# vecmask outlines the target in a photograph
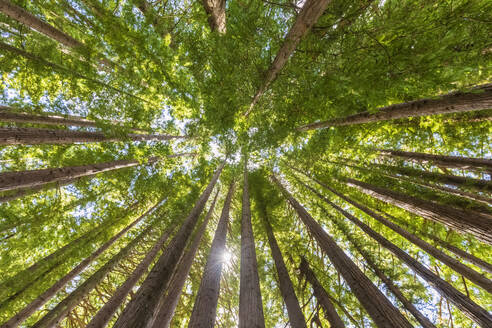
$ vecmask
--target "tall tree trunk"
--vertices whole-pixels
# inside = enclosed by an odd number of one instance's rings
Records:
[[[436,155],[432,154],[386,149],[376,149],[382,154],[386,156],[403,158],[414,162],[425,163],[431,162],[440,166],[450,168],[470,169],[477,171],[481,171],[485,170],[492,173],[492,159],[480,158],[475,158],[456,156]]]
[[[251,214],[249,192],[247,162],[247,156],[244,156],[244,176],[242,200],[241,238],[240,282],[239,317],[239,328],[264,328],[265,326],[257,264],[254,239],[251,220]]]
[[[348,184],[357,188],[363,192],[371,196],[390,204],[397,206],[422,217],[442,224],[460,233],[470,233],[478,239],[488,244],[492,245],[492,228],[491,219],[484,215],[475,212],[471,214],[464,210],[421,199],[376,186],[357,180],[348,178],[346,180]]]
[[[226,249],[227,230],[229,219],[229,213],[234,190],[234,182],[231,182],[217,227],[214,238],[212,242],[206,265],[204,269],[202,278],[189,321],[188,327],[199,328],[213,328],[215,324],[217,303],[219,295],[221,275]]]
[[[99,142],[109,142],[124,141],[126,138],[107,136],[103,132],[81,131],[72,130],[50,129],[26,128],[0,128],[0,145],[26,145],[49,144],[66,144],[80,142],[80,143]],[[173,139],[183,139],[187,138],[186,136],[164,135],[136,134],[131,133],[126,135],[127,138],[132,141],[165,141]]]
[[[214,187],[225,164],[225,160],[219,166],[208,185],[198,200],[181,227],[169,245],[166,252],[162,254],[141,286],[135,296],[126,307],[116,322],[113,328],[150,328],[157,313],[161,296],[167,288],[175,268],[183,253],[189,238],[210,195]]]
[[[294,52],[301,39],[309,32],[312,27],[327,8],[331,0],[306,0],[300,13],[297,15],[296,20],[286,36],[283,43],[265,76],[260,87],[255,95],[249,108],[244,115],[248,116],[265,91],[267,90],[269,86],[276,78],[287,62],[289,58]]]
[[[428,269],[418,261],[414,259],[405,252],[375,231],[367,225],[326,198],[310,187],[306,186],[312,191],[321,199],[334,208],[339,212],[380,244],[391,252],[404,263],[437,290],[441,294],[450,301],[467,316],[476,323],[484,327],[488,327],[492,326],[492,316],[485,310],[465,295],[460,292],[447,282]]]
[[[161,300],[159,307],[160,308],[152,327],[155,328],[166,328],[170,327],[171,322],[190,271],[203,235],[206,230],[209,221],[213,214],[219,190],[217,190],[215,197],[203,222],[187,252],[180,261],[171,281],[168,292]]]
[[[50,187],[49,184],[44,185],[40,185],[33,187],[16,189],[16,191],[8,194],[0,196],[0,204],[3,203],[8,202],[34,194],[45,189],[60,188],[60,187],[74,183],[77,179],[72,180],[65,180],[62,182],[53,183]],[[17,226],[17,224],[12,225],[5,228],[2,228],[2,230],[10,229]]]
[[[345,328],[345,324],[341,319],[329,297],[327,291],[323,287],[310,267],[307,261],[304,257],[301,257],[300,269],[301,273],[311,285],[313,289],[314,294],[318,302],[323,309],[325,317],[329,322],[331,328]]]
[[[289,321],[292,328],[307,328],[306,321],[301,309],[291,280],[276,239],[274,235],[272,227],[269,221],[266,207],[263,206],[260,210],[260,214],[262,217],[269,243],[276,269],[278,277],[279,288],[286,306],[289,318]],[[345,326],[335,325],[330,321],[333,327],[338,328],[344,327]]]
[[[368,111],[348,116],[325,121],[312,123],[298,127],[297,130],[302,131],[325,128],[336,126],[353,125],[404,118],[442,114],[482,110],[492,108],[492,84],[479,85],[470,92],[455,92],[444,95],[436,99],[423,99],[410,102],[397,104],[379,108],[377,113],[373,113]]]
[[[370,280],[344,252],[337,244],[333,238],[326,233],[326,232],[297,201],[278,180],[274,175],[271,179],[276,183],[288,201],[295,210],[302,221],[317,241],[321,248],[327,255],[332,263],[350,287],[351,290],[379,328],[413,327],[407,320],[391,303]]]
[[[0,121],[4,122],[25,123],[35,124],[54,125],[89,127],[98,127],[98,123],[95,121],[89,120],[83,117],[70,115],[62,115],[55,113],[50,113],[48,112],[40,114],[35,114],[22,112],[18,112],[18,109],[7,106],[0,105]],[[124,126],[125,122],[112,120],[114,121],[106,121],[111,124]],[[138,129],[131,129],[132,131],[141,132],[146,132],[146,130]]]
[[[376,220],[394,231],[406,239],[446,265],[455,271],[468,279],[488,292],[492,294],[492,281],[479,273],[443,252],[397,225],[371,210],[367,207],[357,202],[342,194],[320,181],[314,178],[311,179],[339,197],[367,214]],[[314,189],[306,186],[312,190],[317,193]]]
[[[202,3],[206,12],[208,16],[208,20],[210,27],[212,31],[216,31],[222,34],[226,34],[226,11],[225,13],[226,5],[226,0],[202,0]]]
[[[23,322],[49,300],[69,282],[83,271],[106,250],[110,247],[133,227],[144,219],[147,215],[155,210],[155,208],[162,202],[160,202],[135,220],[130,224],[115,235],[90,255],[82,261],[74,268],[39,296],[20,311],[13,317],[5,323],[0,326],[0,328],[11,328],[16,327]]]
[[[119,262],[127,257],[131,252],[141,241],[146,235],[154,229],[154,225],[152,223],[135,238],[123,248],[106,263],[91,276],[81,285],[37,322],[33,326],[32,328],[51,328],[56,326],[81,302],[114,268]]]

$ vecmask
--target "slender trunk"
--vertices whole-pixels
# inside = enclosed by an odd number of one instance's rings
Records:
[[[341,319],[329,297],[327,291],[323,287],[310,267],[307,261],[304,257],[301,257],[300,270],[302,274],[311,285],[313,289],[314,294],[318,302],[323,309],[326,319],[330,322],[330,327],[335,328],[345,328],[345,324]]]
[[[312,191],[321,199],[334,208],[349,220],[370,236],[380,244],[391,252],[422,278],[428,282],[432,286],[442,295],[452,302],[459,309],[472,320],[483,327],[488,327],[492,326],[492,316],[485,310],[466,296],[457,290],[451,285],[428,269],[418,261],[414,259],[405,252],[358,219],[311,188],[306,186]]]
[[[106,263],[91,276],[80,286],[37,322],[33,326],[33,328],[51,328],[56,326],[87,296],[114,268],[120,261],[126,258],[148,233],[154,229],[154,226],[151,224],[145,229],[135,238],[123,248]]]
[[[227,229],[229,220],[229,213],[234,190],[234,182],[231,182],[217,227],[214,238],[212,242],[206,265],[204,269],[202,278],[189,321],[188,327],[199,328],[213,328],[215,324],[217,303],[218,302],[221,276],[224,254],[226,250]]]
[[[486,277],[443,252],[397,225],[371,210],[367,207],[359,203],[340,193],[327,185],[316,179],[312,178],[312,180],[333,193],[339,197],[367,214],[376,220],[394,231],[406,239],[446,265],[455,271],[468,279],[488,292],[492,294],[492,281],[486,278]]]
[[[346,180],[349,186],[353,186],[365,193],[371,196],[390,204],[397,206],[422,217],[442,224],[460,233],[470,233],[478,239],[485,243],[492,245],[492,227],[490,218],[484,215],[474,212],[471,216],[468,211],[444,205],[403,194],[387,189],[368,184],[364,182],[348,178]]]
[[[254,239],[251,220],[251,215],[248,180],[247,161],[246,155],[244,158],[244,176],[242,202],[241,237],[240,283],[239,314],[239,328],[264,328],[265,326],[257,264]]]
[[[47,185],[40,185],[33,187],[17,189],[15,192],[0,196],[0,204],[3,203],[8,202],[34,194],[45,189],[57,188],[74,183],[76,179],[72,180],[65,180],[61,182],[54,183],[51,187]],[[11,229],[19,225],[15,224],[6,227],[1,230]]]
[[[424,153],[400,151],[401,150],[381,149],[376,149],[382,154],[386,156],[403,158],[414,162],[425,163],[429,162],[448,168],[470,169],[477,171],[481,171],[485,170],[491,172],[492,170],[492,159],[480,158],[475,158],[456,156],[436,155]]]
[[[175,268],[183,253],[188,240],[213,189],[225,164],[225,160],[218,168],[214,174],[210,182],[198,200],[181,227],[169,245],[166,252],[162,254],[141,286],[135,296],[126,307],[115,323],[114,328],[150,328],[157,313],[159,303],[161,296],[167,288]]]
[[[125,301],[127,296],[139,280],[145,273],[157,254],[174,230],[174,225],[164,231],[161,236],[150,250],[131,274],[120,287],[118,287],[111,297],[89,322],[86,328],[101,328],[106,327],[112,317],[116,312],[121,304]]]
[[[110,247],[133,227],[144,219],[147,215],[155,210],[155,209],[161,202],[155,205],[155,206],[139,217],[130,224],[115,235],[95,251],[88,257],[86,258],[68,273],[60,279],[48,289],[30,303],[4,324],[0,326],[0,328],[11,328],[16,327],[23,322],[49,300],[69,282],[83,271],[106,250]]]
[[[226,34],[226,14],[225,10],[226,8],[226,0],[202,0],[202,3],[206,12],[208,16],[208,20],[211,30],[219,32],[221,34]]]
[[[159,307],[160,309],[153,324],[153,328],[169,328],[181,295],[195,258],[200,243],[209,221],[213,214],[219,190],[217,190],[215,197],[203,222],[187,252],[180,261],[177,269],[170,283],[169,291],[161,300]]]
[[[307,328],[306,321],[299,304],[298,298],[295,293],[294,288],[280,250],[271,225],[269,221],[266,207],[260,208],[260,214],[262,217],[269,243],[278,277],[279,288],[286,306],[290,324],[292,328]],[[330,319],[332,327],[338,328],[345,327],[340,325],[334,325]]]
[[[73,130],[51,129],[25,128],[0,128],[0,145],[20,145],[55,144],[64,144],[80,142],[80,143],[99,142],[111,142],[124,141],[126,138],[107,136],[103,132],[81,131]],[[131,134],[127,134],[126,137],[132,141],[165,141],[173,139],[184,139],[188,137],[184,136],[164,135]]]
[[[89,127],[98,127],[98,123],[79,116],[67,115],[62,116],[56,113],[50,113],[48,112],[40,114],[36,114],[21,112],[17,112],[18,109],[7,106],[0,105],[0,121],[4,122],[25,123],[35,124],[54,125]],[[107,123],[124,126],[125,122],[119,121],[107,121]],[[146,130],[138,129],[131,129],[132,131],[141,132],[146,132]]]
[[[283,43],[265,76],[260,87],[255,95],[249,108],[244,115],[248,116],[262,95],[268,88],[270,84],[274,81],[287,62],[289,58],[294,52],[301,39],[309,32],[312,27],[327,8],[331,0],[306,0],[300,13],[297,15],[296,20],[286,36]]]
[[[336,126],[352,125],[383,121],[405,118],[423,116],[472,111],[488,109],[492,107],[492,84],[479,85],[471,92],[455,92],[444,95],[436,99],[423,99],[410,102],[397,104],[379,108],[378,112],[374,113],[367,111],[345,117],[337,118],[326,121],[312,123],[298,127],[297,130],[302,131],[325,128]]]
[[[312,234],[337,270],[342,276],[350,287],[352,291],[362,305],[371,317],[376,325],[381,328],[413,327],[407,320],[391,303],[382,293],[345,253],[337,244],[335,240],[322,228],[285,188],[275,176],[272,176],[272,180],[276,183],[288,201],[295,210],[301,220]]]

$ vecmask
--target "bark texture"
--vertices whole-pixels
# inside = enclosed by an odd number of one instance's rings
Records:
[[[492,108],[492,84],[479,85],[471,92],[455,92],[444,95],[436,99],[423,99],[410,102],[397,104],[379,108],[376,113],[367,112],[363,112],[345,117],[319,122],[312,123],[298,127],[298,131],[306,131],[316,129],[326,128],[334,126],[339,126],[360,124],[397,119],[404,118],[433,115],[482,110]]]
[[[265,328],[261,294],[260,289],[254,238],[252,229],[248,179],[247,160],[245,156],[244,165],[244,176],[242,202],[241,235],[241,249],[240,272],[240,287],[239,310],[239,328]]]
[[[158,306],[163,293],[167,288],[175,268],[183,253],[192,232],[221,173],[226,162],[222,162],[214,174],[210,182],[200,197],[177,233],[169,245],[166,251],[161,256],[137,292],[135,296],[126,307],[116,322],[113,328],[150,328],[152,325],[158,310]]]
[[[293,53],[301,40],[309,31],[326,9],[331,0],[306,0],[301,12],[297,16],[296,20],[286,36],[285,39],[274,60],[270,66],[263,80],[262,84],[255,95],[249,108],[244,115],[248,116],[265,91],[267,90],[270,84],[274,81]]]
[[[311,285],[313,289],[314,294],[318,302],[323,309],[325,317],[330,323],[330,327],[335,328],[345,328],[344,322],[342,321],[328,295],[327,291],[323,287],[317,278],[315,274],[311,269],[307,260],[303,257],[301,257],[300,270],[302,274]]]
[[[219,296],[220,284],[222,268],[224,260],[224,255],[226,251],[226,247],[227,231],[229,219],[229,214],[232,198],[234,191],[234,182],[232,182],[228,191],[210,250],[200,285],[189,321],[188,328],[213,328],[215,324],[217,304]]]
[[[290,204],[297,213],[299,217],[317,241],[323,251],[325,252],[336,269],[342,276],[349,286],[351,290],[371,317],[376,325],[381,328],[387,328],[404,327],[408,328],[413,327],[407,320],[391,303],[371,281],[343,251],[337,244],[333,238],[326,233],[326,232],[297,201],[285,188],[276,177],[272,176],[272,180],[276,183]]]
[[[218,189],[207,214],[189,249],[180,261],[177,269],[172,278],[168,292],[161,300],[160,305],[160,309],[153,324],[152,328],[166,328],[170,327],[173,316],[183,290],[184,286],[189,274],[199,246],[210,219],[212,217],[218,195]]]
[[[206,12],[208,16],[208,22],[212,31],[216,31],[222,34],[226,34],[226,14],[225,10],[226,8],[226,0],[202,0],[202,3]]]
[[[271,251],[278,277],[279,288],[286,306],[288,314],[290,325],[293,328],[307,328],[306,321],[301,309],[291,280],[276,239],[274,235],[273,230],[268,218],[267,208],[263,207],[261,213]],[[344,327],[331,324],[335,328]]]
[[[475,212],[471,214],[464,210],[421,199],[376,186],[360,181],[353,179],[346,179],[348,184],[375,198],[399,207],[422,217],[442,224],[460,233],[470,233],[478,239],[485,243],[492,245],[492,220],[486,216]]]

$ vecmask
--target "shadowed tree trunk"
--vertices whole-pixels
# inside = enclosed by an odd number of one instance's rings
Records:
[[[216,31],[222,34],[226,34],[226,11],[225,13],[226,5],[226,0],[202,0],[202,3],[206,12],[208,16],[208,20],[210,27],[212,31]]]
[[[297,15],[296,20],[286,36],[283,43],[274,60],[267,71],[260,87],[255,95],[249,108],[244,115],[248,116],[265,91],[267,90],[270,84],[274,81],[293,53],[301,40],[309,31],[326,9],[331,0],[306,0],[300,13]]]
[[[303,257],[301,257],[300,269],[301,273],[311,285],[313,289],[314,294],[317,300],[323,309],[325,317],[330,323],[330,327],[335,328],[345,328],[344,322],[342,321],[329,297],[327,291],[323,287],[309,266],[307,260]]]
[[[189,321],[188,327],[199,328],[213,328],[215,324],[217,304],[219,295],[221,275],[226,249],[227,230],[229,219],[229,213],[234,190],[234,182],[232,182],[229,187],[220,218],[217,227],[214,238],[212,242],[206,265],[204,269],[200,285]]]
[[[386,156],[403,158],[412,162],[425,163],[433,163],[443,167],[450,168],[468,169],[477,171],[481,171],[485,170],[492,173],[492,159],[480,158],[475,158],[456,156],[436,155],[424,153],[400,151],[401,150],[381,149],[376,149],[382,154]]]
[[[129,256],[131,252],[141,241],[144,237],[154,229],[154,225],[151,224],[127,245],[123,248],[91,276],[81,285],[76,290],[71,293],[62,301],[31,327],[36,328],[51,328],[56,326],[87,296],[114,268],[119,262]]]
[[[360,181],[348,178],[346,181],[348,185],[353,186],[365,193],[375,198],[399,207],[427,219],[441,223],[450,228],[460,233],[470,233],[478,239],[488,244],[492,245],[492,220],[486,216],[475,212],[470,213],[464,210],[421,199],[376,186]]]
[[[173,317],[185,284],[189,274],[199,246],[204,233],[206,230],[210,218],[212,217],[219,191],[218,189],[207,214],[189,249],[180,261],[178,267],[171,280],[169,290],[165,296],[161,300],[159,307],[160,309],[153,324],[153,328],[169,328]]]
[[[138,134],[127,134],[126,137],[120,137],[106,136],[103,132],[81,131],[72,130],[52,129],[24,128],[0,128],[0,145],[26,145],[49,144],[66,144],[80,142],[80,143],[101,142],[112,142],[123,141],[127,138],[132,141],[166,141],[174,139],[186,139],[186,136],[164,135]]]
[[[410,102],[397,104],[379,108],[377,113],[363,112],[345,117],[332,119],[327,121],[311,123],[297,128],[300,131],[306,131],[316,129],[326,128],[334,126],[339,126],[360,124],[404,118],[462,112],[481,110],[492,108],[492,84],[477,86],[472,92],[455,92],[444,95],[436,99],[423,99]]]
[[[317,241],[321,248],[326,254],[336,269],[342,276],[349,286],[351,290],[379,328],[413,327],[407,320],[391,303],[370,280],[344,252],[337,244],[333,238],[329,235],[293,197],[274,175],[271,179],[276,183],[288,201],[295,210],[302,221]]]
[[[397,225],[371,210],[367,207],[351,199],[335,190],[324,183],[314,178],[310,178],[314,181],[339,197],[365,213],[384,225],[391,229],[406,239],[446,265],[455,271],[468,279],[488,292],[492,294],[492,281],[484,276],[443,252]],[[304,184],[309,189],[314,190]]]
[[[298,299],[295,293],[294,288],[280,250],[271,225],[269,221],[266,207],[260,207],[260,211],[267,235],[274,262],[278,277],[279,288],[286,306],[289,318],[289,321],[292,328],[307,328],[305,318],[299,305]],[[344,326],[335,326],[332,327],[338,328]]]
[[[257,266],[254,237],[252,228],[248,181],[247,158],[245,155],[244,160],[244,176],[242,202],[241,235],[241,249],[240,272],[240,287],[239,310],[239,328],[265,328],[264,318]]]
[[[225,164],[225,160],[219,166],[208,185],[198,200],[181,227],[167,248],[167,252],[163,253],[137,292],[135,296],[126,307],[116,322],[113,328],[150,328],[157,313],[161,296],[167,288],[175,268],[183,253],[191,234],[195,227],[200,216]]]
[[[339,212],[380,244],[391,252],[404,263],[437,290],[441,294],[450,301],[468,317],[478,324],[484,327],[492,326],[492,316],[485,310],[465,295],[460,292],[447,282],[439,277],[405,252],[358,219],[335,204],[309,186],[303,184],[320,198]]]
[[[135,220],[129,225],[123,229],[101,246],[88,257],[82,261],[68,273],[60,279],[48,289],[35,299],[4,324],[0,326],[0,328],[11,328],[16,327],[23,322],[49,300],[69,282],[72,280],[83,271],[106,250],[110,247],[133,227],[144,219],[147,215],[155,210],[155,209],[161,202],[159,203]]]

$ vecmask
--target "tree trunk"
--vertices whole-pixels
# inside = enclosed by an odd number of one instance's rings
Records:
[[[460,233],[470,233],[478,239],[485,243],[492,245],[492,226],[490,218],[484,215],[475,212],[471,215],[467,211],[430,201],[424,200],[383,188],[368,184],[364,182],[348,178],[346,180],[349,185],[357,188],[366,194],[393,205],[397,206],[422,217],[442,224]]]
[[[8,202],[34,194],[45,189],[57,188],[74,183],[77,179],[72,180],[64,180],[63,182],[59,182],[55,183],[51,186],[45,185],[40,185],[33,187],[17,189],[15,192],[0,196],[0,204],[3,203]],[[14,227],[18,225],[13,225],[15,226],[10,226],[1,230],[9,229]]]
[[[476,323],[484,327],[488,327],[492,326],[492,316],[485,310],[465,295],[460,292],[447,282],[436,275],[418,261],[414,259],[405,252],[358,219],[311,188],[306,186],[312,191],[321,199],[334,208],[339,212],[380,244],[391,252],[404,263],[437,290],[441,294],[450,301],[467,316]]]
[[[150,328],[157,313],[161,296],[167,288],[172,275],[175,270],[176,265],[182,256],[188,240],[213,189],[225,164],[225,160],[219,166],[208,185],[198,200],[181,227],[169,245],[166,252],[162,254],[141,286],[135,296],[126,307],[116,322],[113,328]]]
[[[215,197],[203,222],[187,252],[180,261],[176,271],[173,275],[168,292],[161,300],[159,307],[160,309],[153,324],[152,328],[169,328],[181,295],[195,258],[200,243],[209,221],[213,214],[219,190],[217,190]]]
[[[317,241],[321,248],[327,255],[332,263],[350,287],[351,290],[379,328],[413,327],[407,320],[391,303],[370,280],[344,252],[331,237],[327,233],[293,197],[277,179],[274,175],[271,179],[276,183],[309,231]]]
[[[208,20],[211,30],[219,32],[221,34],[226,34],[226,14],[225,10],[226,8],[226,0],[202,0],[202,3],[206,12],[208,16]]]
[[[156,256],[157,254],[174,230],[174,225],[168,229],[166,229],[158,240],[123,284],[115,291],[111,297],[90,321],[86,328],[105,328],[118,309],[121,304],[125,301],[127,296],[146,271]]]
[[[264,328],[265,326],[257,264],[254,239],[251,220],[251,215],[248,180],[247,159],[245,155],[244,160],[244,176],[242,202],[241,237],[240,283],[239,314],[239,328]]]
[[[74,268],[39,296],[20,311],[13,317],[4,324],[0,326],[0,328],[11,328],[16,327],[23,322],[54,296],[69,282],[83,271],[106,250],[137,224],[143,220],[147,215],[155,210],[155,208],[162,202],[157,204],[135,220],[129,225],[123,229],[101,246],[88,257],[83,260]]]
[[[291,280],[276,239],[274,235],[272,227],[269,221],[266,207],[262,207],[260,211],[264,224],[273,258],[278,276],[279,288],[286,306],[290,324],[292,328],[307,328],[306,321],[301,309]],[[330,322],[334,328],[338,328],[345,327],[342,325],[334,325],[330,319]]]
[[[114,268],[120,261],[126,258],[148,233],[154,229],[154,225],[151,224],[145,229],[135,238],[123,248],[106,263],[91,276],[81,285],[37,322],[33,326],[32,328],[51,328],[56,326],[87,296]]]
[[[401,150],[381,149],[376,149],[382,154],[386,156],[403,158],[414,162],[425,163],[430,162],[443,167],[452,168],[467,169],[477,171],[481,171],[485,170],[492,173],[492,159],[480,158],[475,158],[456,156],[436,155],[424,153],[400,151]]]
[[[213,328],[215,324],[217,303],[219,295],[221,275],[224,256],[226,249],[227,230],[229,219],[229,213],[234,190],[234,182],[231,182],[228,192],[211,246],[206,265],[204,269],[203,274],[192,312],[189,320],[188,327],[199,328]]]
[[[298,127],[297,130],[302,131],[325,128],[335,126],[353,125],[404,118],[442,114],[482,110],[492,108],[492,84],[479,85],[470,92],[455,92],[444,95],[436,99],[423,99],[410,102],[397,104],[379,108],[377,113],[363,112],[345,117],[332,119],[327,121],[312,123]]]
[[[293,53],[301,40],[309,31],[326,9],[331,0],[306,0],[300,13],[297,15],[296,20],[286,36],[283,43],[269,69],[266,73],[261,86],[255,95],[249,108],[244,115],[248,116],[262,95],[268,88],[270,84],[274,81]]]
[[[23,128],[0,128],[0,145],[26,145],[49,144],[66,144],[80,142],[80,143],[101,142],[110,142],[125,141],[125,138],[108,136],[101,132],[53,129]],[[131,134],[127,134],[126,137],[132,141],[165,141],[173,139],[184,139],[188,137],[184,136],[164,135]]]
[[[449,267],[455,271],[468,279],[488,292],[492,294],[492,281],[479,273],[443,252],[397,225],[390,221],[363,205],[358,203],[318,180],[313,178],[311,179],[339,197],[367,214],[376,220],[394,231],[406,239]],[[310,187],[306,186],[312,190]]]
[[[327,291],[323,287],[309,266],[307,260],[303,257],[301,257],[300,269],[301,273],[311,285],[313,289],[314,294],[318,302],[323,309],[326,318],[330,324],[330,328],[345,328],[345,324],[341,319],[329,297]]]

